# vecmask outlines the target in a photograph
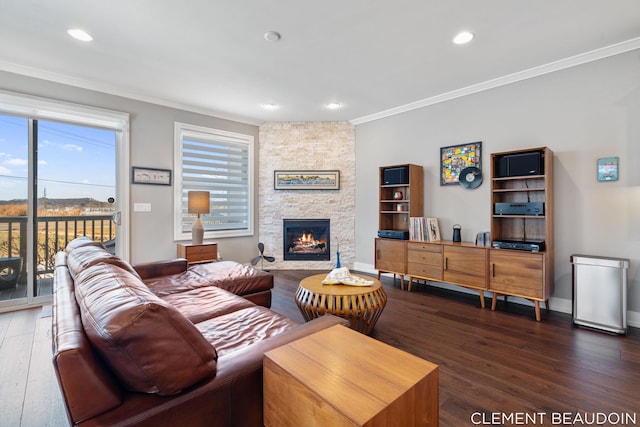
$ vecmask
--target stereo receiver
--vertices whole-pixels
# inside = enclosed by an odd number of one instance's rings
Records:
[[[544,251],[545,247],[545,242],[541,240],[532,240],[528,241],[518,240],[495,240],[492,245],[494,248],[505,249],[523,250],[526,251],[537,252]]]
[[[522,203],[495,203],[494,208],[494,214],[497,215],[536,215],[534,216],[544,215],[544,202],[524,202]]]
[[[409,238],[409,231],[403,230],[378,230],[378,237],[383,238],[390,238],[395,239],[408,240]]]

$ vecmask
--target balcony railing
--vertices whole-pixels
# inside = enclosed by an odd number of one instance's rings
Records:
[[[58,251],[63,250],[70,241],[81,236],[87,236],[96,241],[105,243],[107,247],[113,249],[113,242],[116,236],[116,228],[111,215],[95,215],[91,216],[43,216],[37,217],[36,244],[37,255],[36,260],[36,273],[39,275],[52,272],[54,267],[55,255]],[[27,224],[28,218],[24,216],[2,216],[0,220],[0,258],[24,257],[27,252]],[[26,260],[23,260],[22,265],[21,279],[26,278]]]

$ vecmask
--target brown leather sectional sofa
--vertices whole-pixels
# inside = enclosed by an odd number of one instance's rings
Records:
[[[326,316],[305,324],[299,324],[270,310],[273,275],[230,261],[189,267],[184,259],[132,266],[104,249],[100,244],[86,238],[79,238],[69,243],[65,251],[57,253],[54,282],[53,325],[53,363],[71,424],[88,426],[263,426],[262,361],[264,352],[344,321],[338,317]]]

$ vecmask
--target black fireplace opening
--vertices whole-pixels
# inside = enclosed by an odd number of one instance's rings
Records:
[[[284,219],[283,244],[284,260],[303,261],[310,261],[308,260],[321,261],[330,260],[330,219]]]

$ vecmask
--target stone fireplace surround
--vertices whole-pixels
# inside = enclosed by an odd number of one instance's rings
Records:
[[[352,269],[355,258],[355,132],[352,124],[345,122],[273,122],[261,125],[259,132],[259,203],[257,208],[259,241],[265,243],[265,254],[276,257],[275,262],[268,265],[270,269],[283,270],[288,269],[329,270],[336,265],[336,249],[340,248],[342,265]],[[283,219],[328,218],[331,224],[330,242],[331,254],[329,261],[284,261],[283,250]],[[275,170],[340,170],[340,190],[275,190],[273,183]]]

